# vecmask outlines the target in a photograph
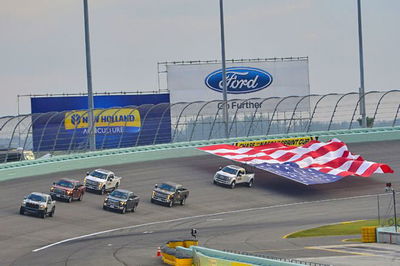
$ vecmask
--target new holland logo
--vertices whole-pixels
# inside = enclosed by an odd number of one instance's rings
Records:
[[[111,127],[119,127],[130,128],[129,131],[138,130],[141,126],[141,120],[139,111],[137,109],[129,108],[114,108],[110,109],[98,109],[94,110],[95,127],[102,127],[106,128]],[[88,128],[88,111],[72,111],[66,113],[65,116],[64,125],[66,130],[71,130],[84,128]]]
[[[71,123],[76,126],[80,124],[81,120],[81,116],[78,114],[73,114],[71,117]]]
[[[266,71],[257,68],[247,67],[231,67],[226,69],[227,93],[232,94],[242,94],[254,92],[267,88],[271,84],[273,80],[272,75]],[[211,89],[218,92],[223,92],[222,70],[221,69],[211,73],[206,77],[205,82],[206,86]]]

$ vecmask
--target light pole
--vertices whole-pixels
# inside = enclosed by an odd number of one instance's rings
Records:
[[[221,41],[221,46],[222,66],[222,73],[223,93],[223,116],[225,127],[225,137],[228,138],[228,123],[229,119],[228,115],[227,96],[227,89],[226,72],[226,68],[225,47],[224,26],[223,1],[223,0],[219,0],[220,8],[220,21]]]
[[[397,221],[396,204],[396,194],[395,190],[391,187],[391,183],[386,183],[386,187],[385,191],[388,192],[392,192],[393,200],[394,216],[394,220],[395,232],[397,232]]]
[[[367,127],[366,114],[365,101],[364,80],[364,69],[363,50],[363,46],[362,27],[361,6],[361,0],[357,0],[358,22],[358,29],[359,51],[359,55],[360,77],[359,98],[360,103],[361,125],[364,129],[365,128]]]
[[[89,26],[88,4],[88,0],[83,0],[84,8],[84,17],[85,37],[86,59],[87,79],[88,101],[88,129],[89,147],[92,151],[96,149],[96,141],[94,121],[94,117],[93,113],[94,105],[92,85],[91,59],[90,50]]]

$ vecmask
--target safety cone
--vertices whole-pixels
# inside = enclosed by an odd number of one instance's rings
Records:
[[[157,250],[156,256],[159,257],[161,256],[161,250],[159,246]]]

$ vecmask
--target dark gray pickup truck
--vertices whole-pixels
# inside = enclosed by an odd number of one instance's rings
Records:
[[[156,184],[154,189],[152,193],[151,202],[154,203],[161,203],[166,205],[171,208],[174,204],[179,203],[180,205],[184,205],[189,194],[189,190],[183,187],[182,185],[171,182],[167,182],[160,185]]]
[[[123,214],[128,211],[130,211],[135,212],[139,203],[140,198],[132,192],[127,190],[120,189],[116,189],[104,199],[103,208],[105,210],[116,210]]]

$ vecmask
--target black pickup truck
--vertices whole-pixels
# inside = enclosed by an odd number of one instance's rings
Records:
[[[104,199],[103,208],[105,210],[116,210],[123,214],[124,213],[128,211],[136,212],[135,211],[139,203],[140,198],[132,192],[127,190],[120,189],[116,189]]]
[[[167,182],[160,185],[156,184],[154,189],[153,190],[151,200],[152,203],[161,203],[166,205],[171,208],[174,204],[179,203],[180,205],[184,205],[189,194],[189,190],[183,187],[182,185],[171,182]]]

